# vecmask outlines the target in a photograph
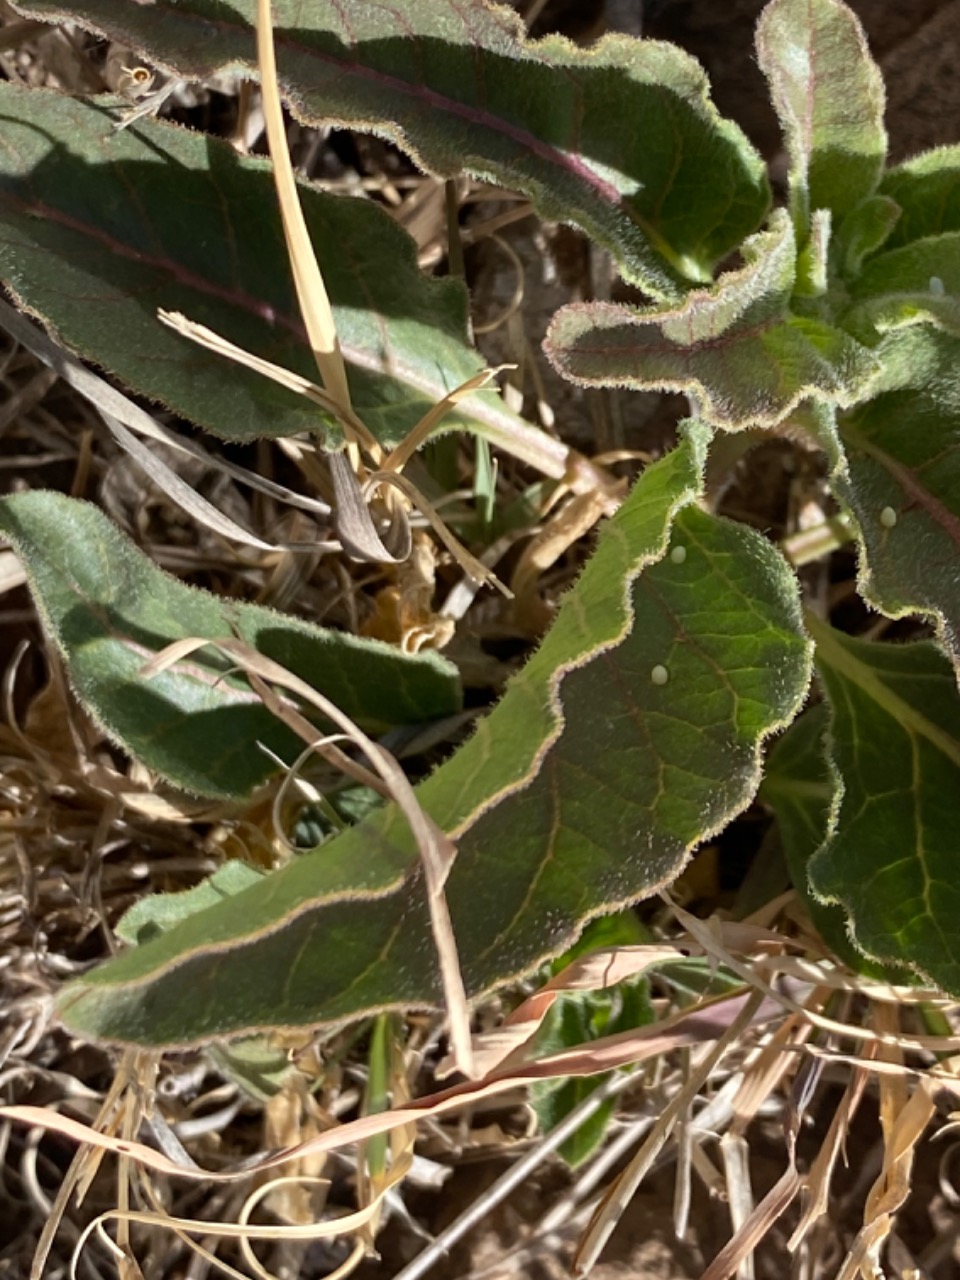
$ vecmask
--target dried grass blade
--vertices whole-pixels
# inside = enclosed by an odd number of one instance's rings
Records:
[[[726,1280],[735,1273],[742,1260],[752,1253],[774,1223],[790,1205],[800,1189],[802,1181],[797,1169],[791,1164],[774,1186],[757,1206],[737,1233],[721,1250],[702,1274],[699,1280]]]
[[[512,592],[497,578],[495,574],[465,548],[453,534],[433,507],[407,477],[395,472],[376,471],[367,479],[367,492],[378,484],[389,484],[400,490],[416,508],[420,510],[445,546],[467,574],[476,580],[493,586],[507,598],[512,598]]]
[[[160,321],[176,332],[215,354],[247,368],[316,403],[339,422],[348,438],[355,437],[368,449],[379,450],[379,444],[349,406],[344,406],[330,393],[303,376],[247,351],[207,327],[177,312],[170,312],[160,309],[157,314]]]
[[[862,1099],[870,1073],[863,1066],[856,1066],[847,1084],[842,1098],[831,1119],[827,1134],[806,1176],[805,1183],[810,1193],[810,1199],[787,1246],[794,1253],[807,1234],[828,1211],[828,1198],[833,1169],[848,1132],[850,1123]],[[875,1052],[875,1046],[868,1046],[866,1052],[869,1057]]]
[[[394,507],[399,519],[394,521],[393,528],[402,540],[396,554],[387,548],[376,530],[362,489],[356,475],[347,458],[342,454],[332,454],[329,458],[329,465],[335,493],[337,530],[344,550],[355,559],[382,563],[400,564],[409,557],[412,546],[412,535],[406,515]]]
[[[331,306],[302,212],[286,140],[277,71],[270,0],[258,0],[257,17],[257,49],[266,132],[287,246],[303,319],[324,386],[333,399],[345,410],[350,411],[351,401],[345,366],[341,353]]]
[[[117,420],[101,409],[102,419],[116,441],[140,466],[149,478],[180,507],[199,523],[225,538],[243,543],[259,550],[271,552],[280,548],[246,531],[229,517],[222,513],[198,493],[160,457],[153,453]]]
[[[463,383],[430,408],[420,421],[384,460],[380,466],[383,471],[401,471],[413,455],[430,436],[436,426],[450,409],[467,396],[482,388],[503,369],[515,367],[509,364],[483,370]]]

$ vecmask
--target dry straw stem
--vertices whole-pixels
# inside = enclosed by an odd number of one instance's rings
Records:
[[[258,0],[257,23],[257,48],[265,126],[288,251],[303,319],[324,387],[336,403],[348,414],[352,408],[345,366],[338,341],[332,310],[320,270],[313,250],[300,204],[294,175],[288,152],[278,81],[270,0]],[[379,447],[374,440],[372,452],[379,458]]]

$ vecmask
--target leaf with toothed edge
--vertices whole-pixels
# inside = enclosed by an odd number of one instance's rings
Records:
[[[570,943],[587,920],[651,892],[677,875],[693,847],[747,805],[759,782],[761,741],[793,717],[807,689],[811,649],[802,628],[795,578],[775,548],[754,532],[709,515],[698,508],[708,431],[692,423],[679,447],[645,472],[617,515],[604,527],[596,551],[539,649],[468,743],[417,788],[421,805],[459,845],[446,889],[466,987],[473,996],[529,970]],[[259,884],[185,921],[64,989],[60,1013],[72,1029],[107,1040],[147,1044],[191,1043],[267,1027],[341,1022],[380,1008],[435,1006],[441,992],[413,839],[397,811],[390,805]]]
[[[340,0],[336,3],[272,0],[281,91],[304,123],[336,123],[390,137],[428,171],[446,178],[464,171],[525,193],[543,217],[573,223],[613,253],[624,275],[654,297],[676,298],[693,283],[710,279],[714,266],[760,225],[770,201],[765,166],[738,127],[719,116],[709,99],[707,79],[697,62],[672,44],[609,35],[585,50],[556,35],[529,41],[514,10],[482,0]],[[189,80],[209,80],[220,72],[253,71],[256,65],[253,29],[257,0],[157,0],[148,7],[102,0],[25,0],[15,6],[25,16],[51,20],[67,17]]]

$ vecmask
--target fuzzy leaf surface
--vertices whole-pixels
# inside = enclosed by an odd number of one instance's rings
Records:
[[[812,211],[829,208],[837,221],[874,191],[883,173],[887,142],[883,121],[885,98],[881,72],[870,55],[862,25],[852,10],[840,0],[773,0],[762,12],[757,28],[756,47],[784,133],[790,161],[791,202],[799,225],[806,230]]]
[[[249,440],[325,429],[329,445],[340,444],[340,430],[314,403],[260,375],[207,352],[157,321],[157,307],[181,312],[253,353],[316,381],[316,366],[302,330],[270,169],[263,160],[239,157],[229,144],[159,121],[145,120],[118,133],[113,127],[121,113],[115,100],[85,100],[0,82],[0,276],[28,309],[42,317],[74,351],[116,373],[128,386],[229,440]],[[482,369],[482,362],[467,340],[466,292],[453,280],[427,280],[417,266],[413,242],[388,214],[369,201],[329,196],[303,184],[304,211],[331,298],[357,412],[384,444],[396,444],[436,401]],[[489,391],[461,401],[444,423],[497,437],[527,427]]]
[[[917,324],[889,333],[878,348],[885,368],[872,399],[840,418],[840,434],[847,458],[847,475],[837,479],[837,491],[856,515],[864,549],[860,589],[876,607],[893,618],[918,612],[934,621],[953,656],[960,659],[960,578],[957,573],[960,543],[960,339],[929,324]]]
[[[78,698],[116,742],[158,774],[186,790],[215,797],[244,797],[278,769],[257,744],[261,742],[291,762],[299,755],[303,744],[261,705],[245,682],[227,674],[229,663],[205,650],[148,682],[138,672],[151,657],[178,638],[240,636],[260,652],[290,668],[356,720],[375,730],[399,723],[413,723],[455,712],[461,702],[457,669],[434,653],[412,659],[391,646],[309,624],[262,606],[224,599],[180,582],[154,565],[103,513],[90,504],[54,492],[32,491],[0,499],[0,529],[22,560],[43,624],[62,654]]]
[[[796,244],[788,215],[782,209],[772,216],[770,229],[751,238],[744,246],[745,267],[722,275],[714,289],[691,292],[679,307],[640,309],[609,303],[574,304],[561,309],[552,322],[543,348],[562,375],[584,386],[626,386],[634,389],[683,391],[693,395],[706,422],[724,429],[771,426],[784,419],[803,400],[811,396],[851,404],[877,370],[875,356],[848,334],[816,319],[791,315],[789,305],[796,278]]]
[[[794,887],[801,896],[815,926],[830,949],[852,970],[892,982],[910,982],[908,972],[884,967],[864,956],[851,942],[845,909],[837,903],[824,903],[810,891],[808,864],[827,839],[832,812],[839,800],[839,780],[827,756],[828,707],[821,702],[803,713],[775,743],[769,754],[758,799],[771,807],[776,817],[784,853]]]
[[[708,279],[715,264],[759,225],[770,201],[763,163],[736,125],[720,117],[709,100],[707,80],[697,62],[671,44],[611,36],[582,51],[558,36],[528,42],[515,12],[480,0],[406,0],[402,6],[378,0],[272,0],[281,89],[304,123],[338,123],[390,137],[432,173],[446,178],[462,171],[525,192],[545,218],[574,223],[613,253],[626,277],[657,297],[675,297],[692,282]],[[255,69],[253,0],[156,0],[148,6],[104,0],[27,0],[18,11],[42,19],[69,17],[188,79],[208,80],[219,72]]]
[[[952,231],[960,231],[960,145],[938,147],[924,152],[893,168],[884,176],[880,190],[901,208],[901,216],[888,243],[888,248],[898,247],[915,240]]]
[[[724,825],[756,792],[762,738],[792,717],[808,686],[809,646],[800,620],[795,579],[776,550],[753,531],[710,516],[697,508],[707,432],[695,425],[679,448],[645,473],[617,515],[606,525],[595,552],[541,647],[470,741],[417,789],[422,805],[459,844],[446,889],[467,990],[475,995],[527,971],[568,946],[587,920],[641,897],[674,877],[697,842]],[[71,1027],[112,1041],[182,1044],[267,1026],[314,1024],[356,1017],[373,1009],[433,1005],[440,999],[439,978],[411,836],[395,810],[388,806],[262,883],[186,921],[71,986],[60,1009]]]
[[[894,329],[927,321],[960,337],[960,230],[924,237],[871,258],[848,288],[851,304],[841,321],[846,328],[872,345],[878,335]],[[890,350],[895,376],[901,373],[894,349]]]
[[[818,622],[810,623],[817,643],[817,664],[831,707],[830,747],[833,764],[844,785],[828,839],[809,864],[813,892],[843,905],[855,943],[869,956],[904,965],[952,995],[960,992],[960,885],[956,855],[956,798],[960,792],[960,699],[951,665],[933,643],[883,644],[854,639]]]

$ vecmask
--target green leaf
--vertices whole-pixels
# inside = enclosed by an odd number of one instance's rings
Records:
[[[240,156],[226,143],[150,119],[117,133],[117,101],[89,101],[0,82],[0,107],[5,145],[0,154],[0,275],[26,307],[40,316],[78,353],[115,372],[127,385],[230,440],[320,431],[332,447],[341,443],[340,430],[309,400],[176,334],[156,319],[157,308],[181,312],[255,354],[316,381],[316,366],[302,330],[269,166],[261,160]],[[426,279],[417,267],[414,243],[386,212],[370,201],[325,195],[302,183],[305,215],[331,297],[357,412],[385,445],[398,442],[434,402],[478,372],[483,363],[468,341],[466,295],[460,282]],[[478,432],[501,444],[532,429],[508,411],[495,393],[485,391],[459,403],[443,425]]]
[[[876,336],[892,329],[928,321],[956,335],[960,332],[960,230],[927,237],[871,258],[849,289],[851,306],[841,319],[844,327],[872,346],[876,341]]]
[[[654,1020],[646,975],[605,990],[563,993],[548,1011],[535,1038],[535,1054],[540,1057],[602,1037],[646,1025]],[[542,1133],[549,1132],[609,1078],[609,1074],[535,1082],[531,1089],[531,1101]],[[601,948],[635,945],[653,940],[631,909],[591,921],[572,948],[552,962],[550,969],[555,975],[580,955]],[[557,1150],[570,1167],[577,1167],[597,1149],[604,1137],[615,1108],[615,1099],[606,1100]]]
[[[843,787],[833,815],[830,835],[809,865],[813,891],[844,906],[857,947],[879,960],[901,964],[953,995],[960,993],[960,885],[956,853],[956,800],[960,792],[960,698],[951,666],[933,643],[879,644],[851,638],[812,618],[809,624],[817,643],[817,664],[831,707],[830,753]]]
[[[582,385],[685,391],[693,396],[705,421],[724,429],[771,426],[783,420],[803,400],[812,396],[850,405],[876,371],[876,358],[846,333],[815,319],[792,316],[788,310],[796,276],[796,246],[789,218],[781,209],[772,216],[770,229],[749,239],[743,247],[745,267],[722,275],[714,290],[694,291],[676,309],[639,309],[605,303],[577,304],[560,309],[549,328],[544,348],[562,375]]]
[[[830,251],[838,273],[847,278],[855,278],[861,271],[863,260],[883,247],[891,237],[902,212],[900,206],[887,196],[875,195],[865,200],[846,216],[833,238]]]
[[[864,550],[859,589],[873,605],[892,618],[919,612],[935,622],[952,654],[960,659],[960,577],[957,572],[960,535],[960,340],[925,323],[889,333],[877,349],[884,366],[872,399],[840,418],[839,428],[847,460],[846,474],[835,478],[836,491],[856,515]]]
[[[839,0],[772,0],[760,16],[755,44],[784,133],[790,161],[791,208],[798,228],[807,231],[812,211],[830,208],[837,222],[875,190],[883,172],[888,139],[883,125],[884,91],[881,73],[871,57],[862,25],[853,11]]]
[[[266,872],[235,858],[227,861],[207,878],[191,888],[180,892],[151,894],[141,899],[125,912],[115,928],[116,937],[129,945],[141,945],[169,929],[187,917],[216,904],[223,899],[262,881]]]
[[[692,848],[748,804],[759,780],[759,755],[763,737],[792,718],[808,686],[809,648],[799,615],[796,580],[777,551],[755,532],[708,515],[697,507],[707,433],[693,425],[680,447],[646,472],[600,537],[598,547],[538,651],[467,745],[417,789],[423,807],[459,844],[446,889],[467,990],[475,995],[529,970],[569,945],[586,920],[637,899],[675,877]],[[269,1026],[339,1021],[376,1009],[438,1003],[440,984],[412,837],[395,808],[387,807],[258,884],[72,984],[60,1007],[70,1026],[91,1036],[141,1043],[182,1043]]]
[[[880,187],[881,192],[895,201],[903,211],[889,242],[889,248],[898,247],[918,239],[953,231],[960,231],[960,144],[937,148],[920,154],[887,172]]]
[[[326,695],[346,713],[373,730],[453,713],[460,703],[457,669],[436,654],[410,657],[385,644],[314,626],[265,607],[220,598],[182,583],[158,568],[93,505],[55,493],[30,491],[0,500],[0,528],[23,562],[43,624],[64,657],[77,697],[117,743],[161,776],[190,791],[211,796],[243,797],[277,769],[258,743],[292,761],[303,744],[262,706],[245,681],[228,674],[229,663],[206,650],[149,681],[138,674],[148,659],[177,638],[240,636],[263,654],[284,665]]]
[[[827,840],[832,813],[839,801],[841,792],[839,778],[831,768],[827,753],[828,707],[821,703],[806,711],[777,741],[769,754],[758,798],[775,812],[786,861],[794,887],[801,896],[816,928],[832,952],[853,971],[895,983],[910,982],[910,974],[901,970],[886,968],[866,958],[850,941],[846,910],[836,903],[825,903],[810,891],[808,875],[810,861]]]
[[[547,1014],[537,1035],[535,1051],[538,1057],[584,1044],[592,1040],[647,1025],[654,1020],[646,977],[622,983],[612,991],[567,993],[560,996]],[[531,1101],[541,1132],[551,1131],[610,1077],[608,1072],[603,1075],[535,1082],[531,1090]],[[570,1167],[575,1168],[595,1152],[602,1142],[616,1105],[615,1098],[603,1103],[557,1150]]]
[[[770,200],[763,163],[736,126],[722,119],[709,101],[707,79],[696,61],[670,44],[611,36],[584,50],[557,36],[528,42],[516,13],[480,0],[406,0],[400,7],[373,0],[304,3],[300,0],[273,0],[281,87],[301,119],[308,123],[338,123],[388,136],[432,173],[446,178],[462,171],[524,192],[545,218],[573,223],[613,253],[626,277],[657,297],[675,298],[690,282],[709,279],[714,266],[760,224]],[[28,0],[18,11],[42,19],[71,18],[188,79],[207,81],[220,72],[254,68],[254,0],[157,0],[149,5],[117,4],[115,0]]]

